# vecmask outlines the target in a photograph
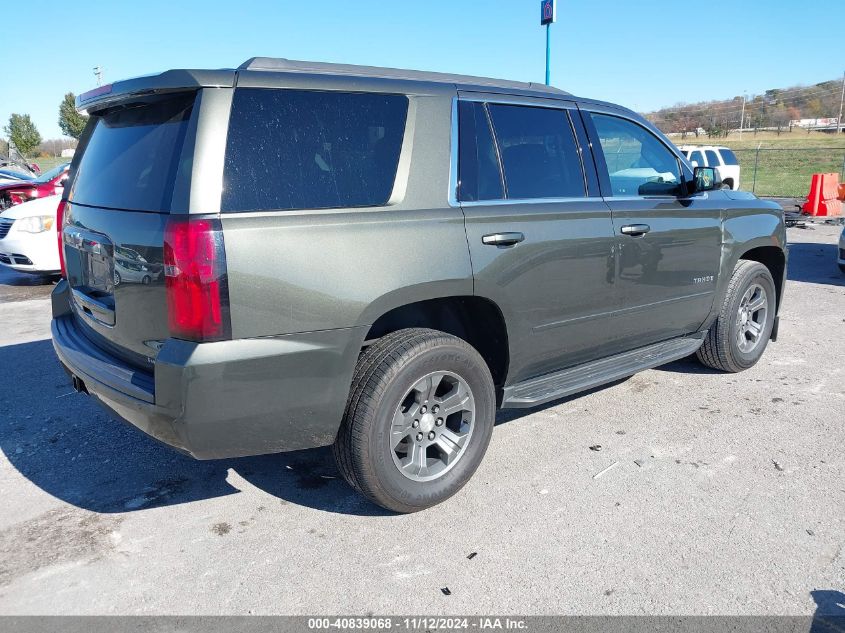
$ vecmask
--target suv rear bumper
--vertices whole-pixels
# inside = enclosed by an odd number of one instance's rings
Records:
[[[199,459],[235,457],[303,449],[331,444],[336,437],[364,331],[354,328],[261,339],[247,339],[204,344],[168,339],[159,353],[152,373],[141,372],[104,353],[84,336],[69,313],[52,319],[53,345],[62,364],[73,378],[75,386],[91,395],[116,416],[170,446]]]

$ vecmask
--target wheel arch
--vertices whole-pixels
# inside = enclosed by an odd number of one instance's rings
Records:
[[[465,340],[476,349],[486,362],[498,391],[505,384],[510,360],[508,335],[506,321],[499,307],[492,300],[472,295],[453,295],[422,300],[395,306],[387,310],[374,319],[365,336],[365,344],[399,329],[422,327],[443,331]]]
[[[786,254],[780,247],[771,245],[764,245],[748,249],[738,257],[738,261],[745,260],[755,261],[762,264],[767,267],[773,278],[775,284],[777,307],[779,310],[783,293],[785,281],[786,261]]]

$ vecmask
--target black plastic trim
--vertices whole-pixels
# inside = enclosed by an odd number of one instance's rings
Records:
[[[153,374],[142,371],[118,359],[108,355],[89,341],[78,328],[73,316],[68,315],[54,318],[51,326],[53,339],[58,356],[71,372],[88,382],[92,379],[129,396],[151,404],[155,404],[155,386]]]

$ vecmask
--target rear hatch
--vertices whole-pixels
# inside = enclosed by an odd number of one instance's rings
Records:
[[[186,213],[188,206],[196,112],[194,106],[199,91],[194,90],[166,95],[149,96],[118,103],[93,115],[81,144],[81,154],[75,163],[72,184],[64,214],[63,242],[67,279],[70,287],[73,316],[83,333],[93,342],[112,354],[137,367],[149,370],[163,342],[169,335],[163,252],[165,226],[171,213]]]

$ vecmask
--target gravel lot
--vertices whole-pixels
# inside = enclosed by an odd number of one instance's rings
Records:
[[[73,393],[49,343],[49,285],[25,285],[29,279],[5,273],[0,279],[0,362],[5,374],[0,390],[0,614],[102,614],[340,613],[413,614],[813,614],[820,599],[844,602],[845,576],[845,278],[835,265],[836,227],[819,225],[806,230],[792,229],[789,280],[779,339],[754,369],[739,375],[721,375],[685,360],[535,411],[502,413],[483,467],[461,494],[440,507],[411,516],[390,516],[359,498],[338,478],[328,450],[202,463],[180,456],[110,418],[87,397]]]

